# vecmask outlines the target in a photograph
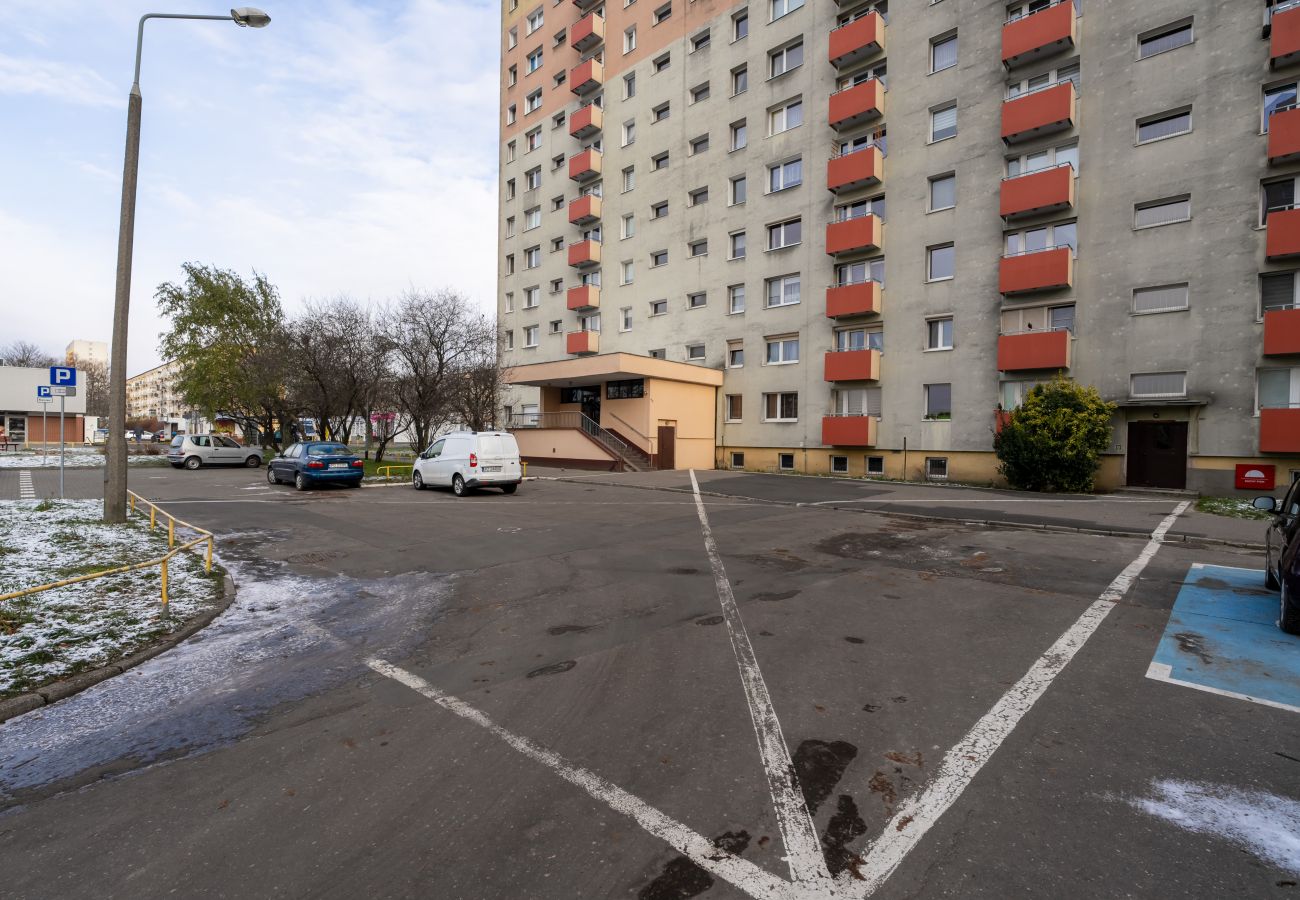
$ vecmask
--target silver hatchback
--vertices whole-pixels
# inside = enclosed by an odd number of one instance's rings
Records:
[[[243,446],[228,436],[215,434],[180,434],[173,437],[167,453],[168,462],[175,468],[197,469],[205,465],[236,465],[256,468],[262,464],[262,451],[258,448]]]

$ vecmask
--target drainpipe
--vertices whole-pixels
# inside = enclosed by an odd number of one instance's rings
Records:
[[[903,481],[906,482],[910,480],[908,476],[907,457],[908,457],[907,438],[905,435],[903,438]]]

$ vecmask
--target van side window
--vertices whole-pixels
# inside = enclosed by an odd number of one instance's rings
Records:
[[[434,442],[429,451],[429,458],[437,457],[442,454],[445,444],[445,439]]]

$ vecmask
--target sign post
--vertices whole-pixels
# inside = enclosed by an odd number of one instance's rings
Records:
[[[48,406],[52,401],[49,386],[37,386],[37,402],[42,405],[42,462],[43,466],[47,462],[48,446]]]
[[[77,371],[74,367],[52,366],[50,370],[50,385],[48,389],[52,396],[60,396],[60,416],[59,420],[60,436],[59,497],[64,500],[64,479],[66,455],[65,440],[65,413],[66,397],[70,395],[76,396]]]

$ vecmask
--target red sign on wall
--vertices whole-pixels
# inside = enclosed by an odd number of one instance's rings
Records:
[[[1253,489],[1272,490],[1275,485],[1275,465],[1239,464],[1235,468],[1235,488],[1240,489]]]

